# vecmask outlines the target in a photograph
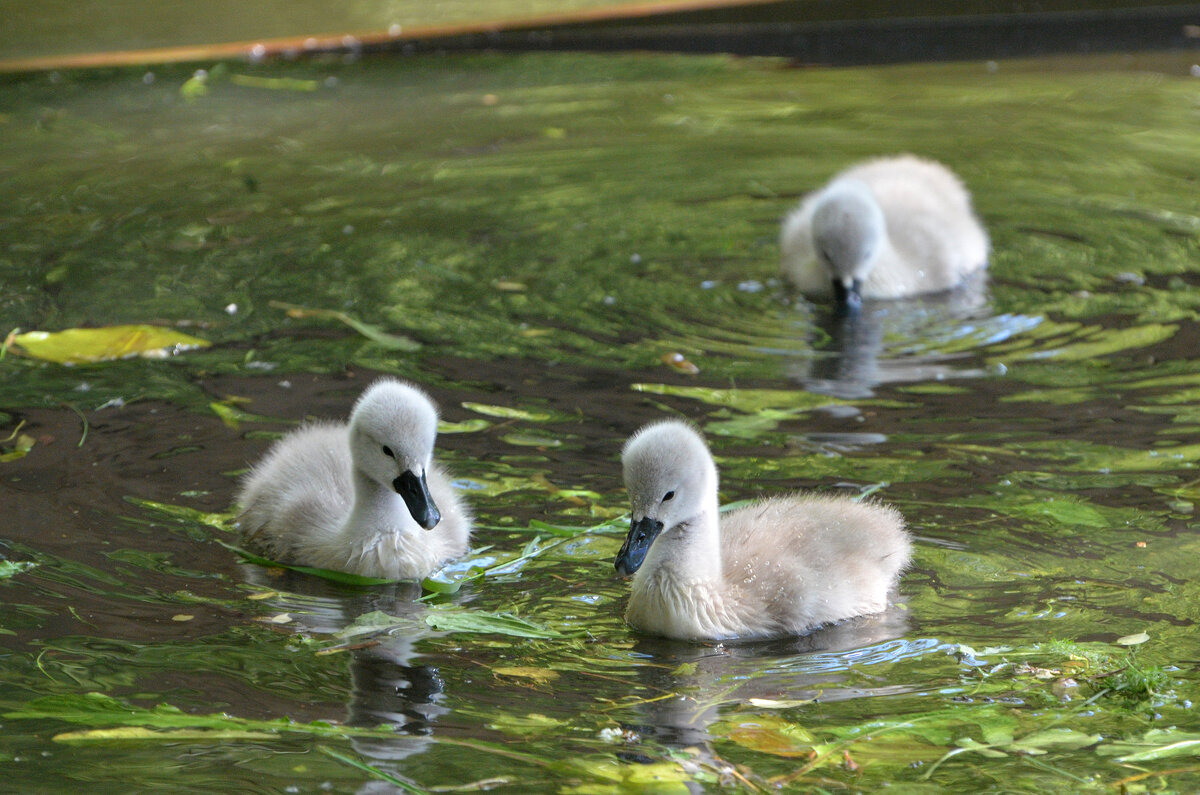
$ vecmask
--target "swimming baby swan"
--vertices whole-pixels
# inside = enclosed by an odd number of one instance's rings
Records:
[[[308,425],[281,438],[247,476],[237,499],[243,510],[239,520],[247,545],[280,562],[337,570],[365,576],[393,579],[424,578],[467,550],[471,526],[469,513],[440,467],[432,461],[438,412],[423,391],[394,379],[382,379],[371,385],[356,402],[348,424],[324,422]]]
[[[837,174],[826,186],[808,195],[783,223],[780,239],[783,275],[804,293],[821,296],[833,294],[842,311],[855,311],[864,299],[893,299],[947,290],[961,283],[967,276],[986,267],[990,244],[988,235],[972,210],[970,195],[956,175],[938,162],[907,155],[870,160]]]
[[[634,575],[626,616],[627,623],[642,631],[677,639],[706,640],[769,638],[803,634],[820,626],[856,616],[882,612],[887,606],[889,593],[911,558],[911,543],[898,510],[880,505],[858,503],[843,497],[800,495],[765,499],[719,517],[717,468],[703,439],[691,426],[677,421],[666,421],[642,427],[625,445],[622,456],[624,476],[631,503],[632,525],[614,565],[621,575]]]

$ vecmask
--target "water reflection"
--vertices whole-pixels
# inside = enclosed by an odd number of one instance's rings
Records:
[[[642,719],[630,729],[677,748],[700,748],[709,756],[710,726],[721,719],[722,708],[759,701],[773,702],[835,701],[909,691],[909,686],[892,684],[864,688],[844,683],[852,667],[876,665],[921,655],[938,646],[937,640],[905,639],[908,628],[908,612],[901,604],[880,615],[857,618],[798,637],[765,642],[705,645],[654,638],[641,638],[632,651],[646,660],[637,670],[647,692],[673,693],[672,697],[649,701],[638,708]]]
[[[353,749],[388,774],[403,778],[397,763],[430,749],[434,725],[450,708],[443,706],[445,683],[437,667],[421,663],[415,644],[432,633],[423,622],[426,604],[415,601],[423,593],[418,582],[404,582],[362,589],[343,587],[314,577],[290,572],[270,581],[261,567],[243,563],[242,569],[247,581],[271,590],[270,605],[291,619],[286,625],[298,634],[328,637],[342,633],[349,671],[351,692],[347,708],[347,726],[364,727],[394,726],[396,737],[352,737]],[[361,637],[345,633],[358,619],[376,612],[385,613],[396,627],[381,633],[367,629]],[[389,792],[397,790],[383,782],[366,783],[360,792]]]
[[[979,345],[1002,341],[1039,320],[1018,316],[989,316],[989,298],[985,274],[976,274],[954,290],[907,300],[869,302],[854,316],[836,316],[823,310],[816,322],[816,336],[828,339],[826,345],[815,345],[816,355],[794,360],[787,369],[788,378],[812,392],[848,399],[873,397],[875,387],[881,385],[982,377],[992,372],[977,366],[955,366],[954,361],[972,356]],[[970,338],[974,343],[967,348],[961,345],[962,338]]]

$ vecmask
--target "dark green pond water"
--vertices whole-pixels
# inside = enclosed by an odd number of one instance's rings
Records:
[[[646,56],[540,55],[229,67],[210,74],[203,93],[184,68],[10,77],[0,83],[0,306],[5,331],[156,322],[214,343],[176,356],[66,367],[8,353],[0,363],[0,555],[10,560],[0,579],[0,790],[57,791],[434,792],[853,791],[1188,792],[1200,787],[1198,684],[1200,429],[1200,84],[1186,55],[833,70],[797,70],[780,61]],[[720,461],[724,501],[803,488],[878,496],[903,510],[919,542],[892,613],[787,642],[727,646],[662,642],[633,635],[621,621],[627,587],[612,571],[625,509],[619,446],[642,423],[676,413],[703,426]],[[443,407],[440,449],[479,515],[473,563],[490,572],[457,592],[417,602],[414,586],[357,588],[244,563],[224,546],[237,475],[298,419],[344,416],[358,391],[381,371],[424,383]],[[776,284],[778,221],[799,197],[855,158],[911,150],[952,164],[972,189],[995,244],[989,283],[948,299],[872,307],[850,331]],[[693,376],[663,362],[677,353],[700,369]],[[287,304],[327,313],[288,317]]]

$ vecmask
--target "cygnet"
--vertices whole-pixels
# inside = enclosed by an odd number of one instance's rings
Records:
[[[973,211],[969,193],[955,174],[940,163],[910,155],[870,160],[839,173],[827,185],[809,195],[784,219],[780,239],[783,275],[802,292],[815,296],[834,296],[842,312],[854,312],[864,299],[895,299],[951,289],[987,265],[990,243],[987,233]]]
[[[671,420],[645,426],[628,440],[622,454],[624,477],[631,503],[631,528],[614,564],[619,574],[634,577],[625,618],[632,627],[647,633],[685,640],[757,639],[801,635],[821,626],[857,616],[883,612],[888,606],[889,594],[911,559],[911,542],[901,515],[894,508],[838,497],[807,494],[764,499],[720,516],[718,502],[718,472],[701,434],[686,423]]]
[[[421,389],[388,377],[374,382],[356,402],[348,423],[311,423],[280,438],[246,477],[236,501],[244,509],[238,520],[247,546],[281,562],[389,579],[422,578],[438,570],[446,562],[467,552],[472,517],[442,469],[432,459],[438,419],[432,400]]]

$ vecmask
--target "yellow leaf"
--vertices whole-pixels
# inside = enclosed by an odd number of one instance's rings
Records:
[[[210,346],[208,341],[162,327],[143,325],[126,325],[95,328],[66,329],[58,332],[33,331],[12,335],[11,340],[15,352],[31,357],[63,364],[87,363],[138,356],[149,358],[165,358],[187,350]]]
[[[1148,633],[1144,632],[1140,632],[1135,634],[1124,636],[1116,640],[1115,643],[1119,645],[1128,646],[1138,645],[1146,642],[1150,639]]]
[[[760,698],[749,698],[748,703],[756,707],[770,709],[788,709],[813,703],[813,699],[783,700],[779,700]]]
[[[556,671],[541,668],[531,667],[500,667],[492,669],[494,673],[506,676],[531,679],[539,684],[545,684],[560,677]]]
[[[801,727],[773,715],[762,715],[755,717],[745,716],[730,721],[721,728],[728,739],[742,747],[777,756],[797,758],[809,756],[813,749],[814,738]]]
[[[71,743],[120,740],[144,740],[174,742],[185,740],[199,740],[222,741],[234,739],[271,740],[278,739],[277,735],[265,732],[237,730],[190,729],[157,730],[135,726],[76,731],[57,734],[52,738],[56,742]]]

